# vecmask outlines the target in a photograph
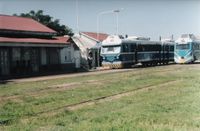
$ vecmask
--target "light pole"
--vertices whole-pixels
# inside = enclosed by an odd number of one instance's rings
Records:
[[[119,32],[118,28],[119,30],[119,14],[117,14],[121,11],[119,10],[114,10],[114,13],[116,13],[116,35],[118,35],[118,30]]]
[[[99,19],[100,15],[114,13],[116,13],[116,32],[118,36],[118,28],[119,22],[118,24],[119,18],[118,13],[122,10],[124,9],[122,8],[120,9],[113,10],[105,11],[98,13],[97,18],[97,41],[99,38]]]
[[[77,33],[79,33],[79,11],[78,0],[76,0],[76,25]]]

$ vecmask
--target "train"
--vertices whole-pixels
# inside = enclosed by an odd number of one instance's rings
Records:
[[[175,63],[181,64],[194,63],[195,61],[199,61],[200,59],[200,39],[198,39],[195,35],[191,34],[183,34],[182,36],[175,41],[175,53],[174,57]]]
[[[174,61],[174,42],[172,41],[151,41],[150,38],[146,37],[142,37],[134,36],[125,38],[117,35],[109,35],[102,43],[101,49],[102,65],[103,67],[116,68],[123,68],[132,67],[132,66],[140,63],[145,66],[155,65],[162,64],[167,64]]]

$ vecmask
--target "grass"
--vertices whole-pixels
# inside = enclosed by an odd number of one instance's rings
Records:
[[[126,72],[108,74],[92,75],[81,77],[65,78],[42,81],[35,82],[13,83],[8,83],[0,86],[0,130],[82,130],[131,130],[178,130],[182,131],[187,130],[200,130],[200,124],[200,70],[199,65],[170,65],[150,68],[136,69]],[[155,86],[154,88],[130,94],[119,98],[101,102],[93,99],[109,96],[120,93],[131,91],[135,89],[141,89],[147,86]],[[87,100],[94,101],[95,104],[88,106],[87,105],[75,110],[70,110],[64,106],[77,103]],[[66,88],[57,86],[62,84],[71,85]],[[171,81],[176,81],[168,84],[162,84]]]

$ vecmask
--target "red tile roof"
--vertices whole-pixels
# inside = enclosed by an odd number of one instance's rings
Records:
[[[102,41],[101,42],[107,38],[108,36],[108,34],[100,33],[99,34],[99,38],[97,34],[98,33],[90,32],[81,32],[81,33],[86,35],[98,41]],[[97,39],[97,37],[98,37],[98,38]]]
[[[53,30],[30,18],[27,18],[14,16],[0,15],[0,29],[7,30],[24,31],[38,32],[47,33],[55,33],[57,32]]]
[[[68,36],[59,36],[55,37],[55,38],[62,41],[69,42],[69,39],[72,37]]]
[[[0,37],[0,43],[5,43],[6,46],[6,43],[27,43],[42,44],[68,44],[67,40],[69,39],[68,37],[60,38],[62,37],[52,39],[48,39],[32,38],[12,38],[4,37]]]

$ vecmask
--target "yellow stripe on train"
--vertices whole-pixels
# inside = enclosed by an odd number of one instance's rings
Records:
[[[112,69],[116,69],[123,68],[123,65],[121,64],[102,64],[103,67]]]

